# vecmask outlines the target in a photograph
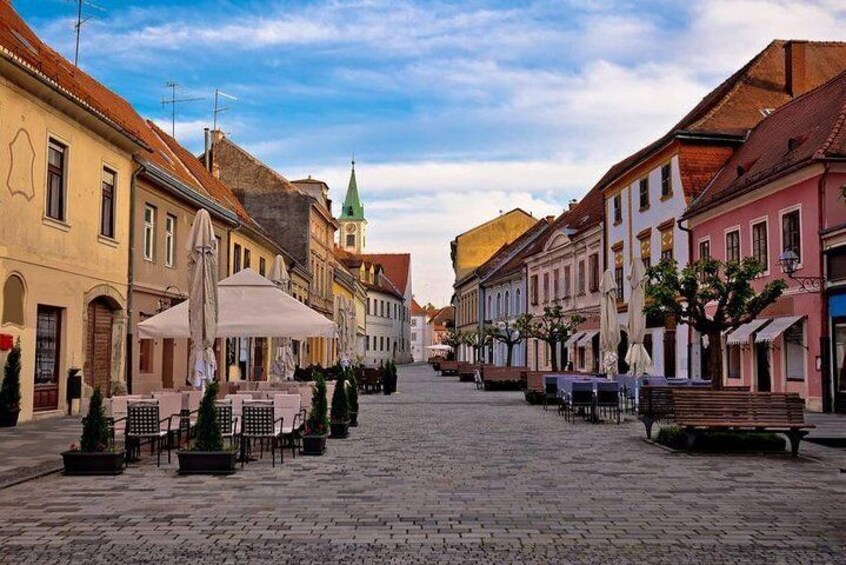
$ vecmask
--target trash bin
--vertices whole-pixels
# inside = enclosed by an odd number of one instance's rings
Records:
[[[80,400],[82,395],[82,376],[79,368],[73,368],[68,370],[67,384],[66,389],[66,398],[68,409],[68,414],[72,414],[72,408],[73,400]]]

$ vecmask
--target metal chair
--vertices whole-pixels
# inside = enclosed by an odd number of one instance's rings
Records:
[[[236,447],[238,431],[238,418],[233,415],[233,409],[232,402],[228,400],[216,401],[218,422],[222,437],[228,439],[232,448]]]
[[[274,418],[274,408],[272,403],[268,401],[256,401],[243,404],[242,412],[240,442],[242,442],[242,459],[241,463],[243,467],[251,451],[253,440],[260,440],[260,458],[263,458],[264,446],[264,441],[269,439],[272,459],[272,466],[275,466],[276,442],[278,438],[276,431],[276,422]],[[281,448],[280,450],[280,462],[284,462]]]
[[[172,431],[172,417],[160,418],[160,409],[157,401],[140,401],[127,404],[126,433],[125,431],[127,454],[127,460],[136,461],[140,458],[140,452],[143,441],[149,441],[151,446],[151,454],[154,448],[157,452],[157,467],[161,462],[162,443],[167,443],[168,463],[172,462],[171,457],[170,443],[167,441]]]
[[[596,409],[606,414],[610,411],[612,415],[616,412],[616,419],[618,425],[620,422],[620,383],[611,381],[602,382],[600,381],[596,383]]]
[[[586,415],[592,419],[594,415],[594,404],[593,383],[588,381],[573,381],[571,384],[571,389],[568,396],[563,402],[565,402],[564,414],[566,419],[569,416],[571,423],[575,423],[575,414],[578,409],[586,409]]]
[[[273,399],[275,426],[275,433],[281,440],[281,445],[280,450],[286,447],[290,447],[292,451],[292,457],[296,457],[296,450],[300,447],[301,441],[301,433],[304,422],[302,416],[301,397],[297,394],[274,394]]]
[[[544,389],[544,409],[546,412],[550,399],[555,403],[560,405],[560,401],[558,388],[558,384],[556,379],[545,380]]]

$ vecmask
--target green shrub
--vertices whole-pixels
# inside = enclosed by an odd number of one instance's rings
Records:
[[[337,379],[333,394],[331,408],[331,422],[345,422],[349,420],[349,403],[345,384],[346,380],[343,371]]]
[[[219,384],[213,381],[207,385],[199,408],[193,447],[193,451],[206,452],[223,451],[223,441],[217,415],[217,409],[215,403],[216,397],[218,392]]]
[[[80,441],[80,450],[83,452],[102,452],[107,450],[109,445],[109,436],[108,425],[103,406],[103,397],[99,387],[95,389],[90,401],[87,416],[83,420],[83,429]]]
[[[355,377],[355,372],[352,370],[347,370],[346,372],[347,394],[350,412],[354,413],[358,413],[359,407],[357,384],[357,381]]]
[[[20,339],[18,339],[8,355],[4,369],[4,378],[0,390],[0,412],[5,413],[15,412],[20,410],[20,403],[21,397],[20,390],[21,350]]]
[[[327,397],[327,389],[325,379],[321,372],[316,372],[314,376],[312,403],[311,410],[306,421],[306,435],[323,435],[327,433],[329,427]]]
[[[778,434],[767,432],[718,431],[706,431],[697,433],[692,450],[708,451],[735,452],[784,451],[786,444],[785,438]],[[661,427],[656,437],[656,442],[674,449],[687,449],[686,433],[682,429],[674,425]]]

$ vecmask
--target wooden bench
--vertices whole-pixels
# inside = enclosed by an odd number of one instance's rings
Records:
[[[359,383],[359,387],[366,393],[375,393],[380,391],[382,380],[382,370],[375,368],[364,368]]]
[[[671,420],[674,415],[674,410],[673,387],[665,386],[641,386],[639,390],[638,409],[638,417],[644,424],[646,431],[647,438],[651,439],[652,428],[655,422],[662,420]]]
[[[676,389],[671,391],[675,424],[685,430],[689,448],[693,445],[696,435],[702,431],[718,430],[774,432],[784,434],[790,442],[792,456],[797,456],[800,442],[813,426],[804,421],[804,400],[796,393],[773,393],[700,390],[690,389],[680,390]]]
[[[480,365],[468,362],[459,362],[456,372],[459,377],[459,382],[474,382],[475,378],[475,374],[476,370],[480,368]]]
[[[524,370],[521,376],[521,387],[524,392],[526,401],[530,404],[539,404],[543,403],[545,391],[544,388],[543,376],[551,374],[556,374],[550,371],[538,371]]]
[[[520,390],[522,374],[529,369],[526,367],[506,367],[484,366],[481,371],[482,384],[484,390]]]
[[[442,361],[440,364],[440,372],[441,376],[457,376],[459,363],[458,361]]]

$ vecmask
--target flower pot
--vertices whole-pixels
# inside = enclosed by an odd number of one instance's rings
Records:
[[[358,418],[358,413],[356,412],[350,412],[350,417],[349,426],[352,427],[357,427],[358,425],[357,416]]]
[[[20,411],[19,408],[18,410],[0,411],[0,427],[16,427]]]
[[[306,435],[302,437],[302,455],[323,455],[326,450],[326,444],[327,434],[321,435]]]
[[[330,422],[330,437],[337,439],[342,439],[348,437],[349,420],[342,422]]]
[[[227,451],[210,451],[212,452],[180,450],[177,453],[179,464],[179,474],[183,475],[202,474],[225,475],[234,473],[236,460],[237,451],[233,450]]]
[[[120,474],[124,471],[125,454],[124,450],[112,452],[94,452],[66,451],[61,453],[64,464],[64,474],[76,476],[83,475],[115,475]]]

